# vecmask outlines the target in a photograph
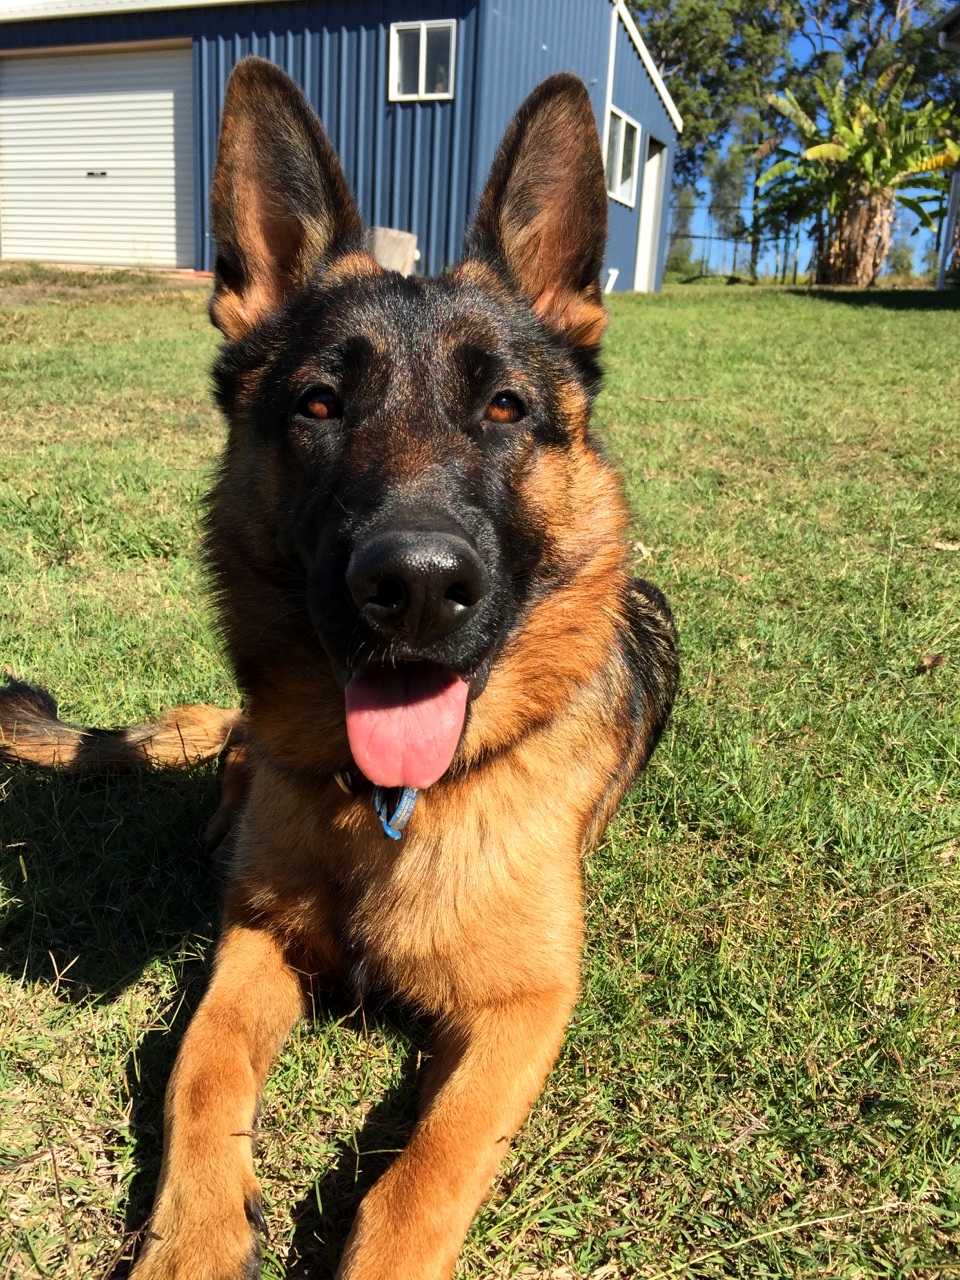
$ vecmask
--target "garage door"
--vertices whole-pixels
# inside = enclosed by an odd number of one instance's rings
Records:
[[[194,267],[193,135],[191,54],[189,48],[0,59],[0,257],[54,262],[165,267]]]

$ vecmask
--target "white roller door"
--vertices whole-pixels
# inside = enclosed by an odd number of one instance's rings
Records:
[[[194,267],[193,123],[191,54],[188,48],[0,59],[0,257],[54,262],[165,267]]]

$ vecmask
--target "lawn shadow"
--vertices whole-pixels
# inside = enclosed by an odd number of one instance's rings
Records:
[[[368,1113],[361,1127],[340,1142],[333,1160],[292,1212],[295,1229],[288,1245],[272,1251],[269,1241],[264,1241],[264,1250],[274,1252],[288,1280],[333,1280],[361,1198],[409,1141],[415,1122],[419,1055],[413,1046],[404,1058],[400,1075]],[[128,1066],[127,1085],[133,1103],[130,1126],[136,1152],[136,1172],[130,1184],[126,1217],[126,1248],[108,1272],[109,1280],[127,1280],[155,1195],[162,1154],[164,1093],[182,1037],[204,990],[204,975],[196,973],[184,987],[174,1026],[148,1033]],[[316,1009],[312,1017],[318,1029],[343,1016],[347,1006],[336,993]],[[364,1013],[365,1030],[372,1032],[385,1025],[396,1028],[394,1017]]]
[[[15,978],[56,985],[60,996],[73,1001],[111,1001],[136,979],[153,958],[175,954],[193,933],[211,938],[217,915],[221,876],[202,846],[199,832],[216,805],[216,781],[212,768],[84,779],[23,769],[11,772],[0,813],[0,875],[12,898],[3,915],[0,965]]]
[[[125,1280],[134,1261],[153,1203],[160,1171],[163,1146],[163,1115],[165,1090],[184,1034],[206,988],[208,974],[206,966],[191,965],[180,984],[175,1015],[167,1024],[148,1031],[128,1060],[126,1070],[126,1087],[130,1102],[129,1132],[133,1148],[133,1174],[128,1187],[125,1217],[126,1242],[123,1252],[106,1274],[109,1280]]]
[[[403,1062],[400,1075],[368,1113],[361,1127],[340,1143],[334,1162],[300,1201],[293,1213],[295,1229],[283,1262],[288,1280],[333,1280],[360,1201],[371,1186],[386,1170],[409,1140],[415,1126],[418,1078],[418,1053],[413,1043]],[[375,1029],[380,1025],[397,1026],[393,1016],[371,1015],[365,1015],[368,1028]]]
[[[204,851],[201,841],[202,824],[215,808],[217,785],[213,767],[82,778],[25,768],[12,768],[3,789],[0,811],[0,880],[8,887],[9,901],[0,923],[0,966],[14,978],[53,987],[59,999],[77,1004],[114,1002],[159,957],[173,967],[176,983],[175,1010],[148,1031],[128,1058],[125,1069],[134,1169],[127,1196],[125,1248],[102,1273],[118,1280],[129,1271],[132,1247],[150,1209],[162,1152],[163,1095],[181,1037],[207,983],[204,953],[215,934],[222,878],[222,866]]]
[[[820,287],[812,286],[791,288],[785,291],[792,295],[845,305],[856,308],[872,308],[899,312],[908,311],[960,311],[960,289],[938,291],[931,289],[899,289],[877,288],[862,289],[838,287]]]

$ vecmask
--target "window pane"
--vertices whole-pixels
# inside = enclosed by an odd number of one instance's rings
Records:
[[[636,167],[638,136],[638,129],[628,122],[624,122],[625,129],[622,160],[620,174],[620,189],[619,193],[623,199],[627,200],[631,198]]]
[[[428,28],[426,34],[426,70],[424,88],[424,94],[447,94],[450,90],[450,79],[452,32],[450,27]]]
[[[620,141],[623,123],[622,118],[612,112],[610,116],[606,169],[606,176],[607,190],[612,194],[619,194],[616,179],[620,146]]]
[[[420,37],[419,29],[401,30],[396,32],[397,44],[397,81],[396,92],[402,96],[419,94],[419,59]]]

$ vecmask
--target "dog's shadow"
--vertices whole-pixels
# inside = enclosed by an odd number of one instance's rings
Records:
[[[83,779],[16,769],[0,794],[0,879],[9,889],[0,938],[0,966],[12,977],[47,985],[64,1001],[106,1003],[116,1000],[159,958],[176,973],[177,987],[153,1029],[148,1030],[127,1059],[126,1076],[135,1170],[129,1186],[126,1216],[128,1247],[107,1273],[114,1280],[127,1276],[138,1236],[150,1211],[162,1155],[163,1095],[182,1035],[205,989],[223,881],[223,864],[204,850],[200,831],[216,805],[216,780],[212,768],[185,773],[161,772]],[[294,1233],[289,1246],[266,1247],[278,1268],[292,1279],[332,1277],[360,1198],[409,1137],[415,1104],[416,1054],[410,1055],[398,1080],[367,1116],[361,1130],[340,1145],[331,1167],[294,1211]],[[316,1011],[318,1024],[350,1012],[335,996]]]
[[[360,1201],[367,1190],[386,1169],[412,1134],[416,1109],[418,1079],[416,1051],[406,1054],[400,1075],[367,1114],[360,1129],[340,1142],[333,1162],[293,1210],[294,1229],[290,1242],[277,1250],[277,1259],[287,1280],[332,1280]],[[382,1022],[394,1027],[404,1019],[393,1010],[390,1016],[367,1012],[362,1019],[366,1031],[376,1030]],[[316,1015],[321,1022],[339,1013],[336,997],[333,1006],[325,1005]]]
[[[77,1002],[110,1002],[138,979],[146,965],[158,957],[175,958],[190,937],[196,939],[194,951],[213,935],[220,880],[201,844],[199,831],[217,801],[213,770],[76,778],[21,769],[14,770],[3,788],[0,810],[0,875],[11,897],[4,913],[1,966],[14,977],[55,985],[59,998]]]

